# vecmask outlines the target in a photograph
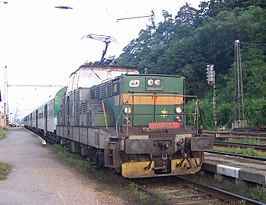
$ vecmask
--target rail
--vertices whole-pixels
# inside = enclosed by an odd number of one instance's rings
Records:
[[[158,199],[158,201],[164,201],[164,204],[174,205],[181,204],[227,204],[231,203],[235,204],[258,205],[263,205],[264,203],[242,196],[226,191],[222,189],[207,185],[201,184],[197,182],[188,179],[182,176],[174,176],[172,177],[154,178],[140,179],[136,179],[132,180],[138,187],[138,189]]]
[[[214,144],[214,146],[232,147],[247,148],[252,148],[256,150],[266,151],[266,144],[252,144],[246,143],[232,142],[220,141],[222,142],[218,141],[215,141]]]
[[[241,157],[249,159],[264,161],[266,161],[266,158],[264,157],[260,157],[252,156],[248,155],[240,154],[225,152],[215,151],[211,150],[208,150],[204,152],[210,153],[224,155],[232,156],[237,157]]]

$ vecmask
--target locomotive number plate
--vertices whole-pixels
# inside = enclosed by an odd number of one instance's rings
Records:
[[[153,130],[158,129],[176,129],[180,127],[180,123],[178,122],[150,122],[149,125],[149,129]]]

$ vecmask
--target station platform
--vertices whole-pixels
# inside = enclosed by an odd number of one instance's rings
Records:
[[[210,153],[205,152],[205,156],[204,161],[202,168],[204,170],[214,173],[218,175],[230,177],[235,178],[235,179],[240,181],[249,182],[261,185],[265,188],[266,188],[266,161],[257,160],[240,157]]]

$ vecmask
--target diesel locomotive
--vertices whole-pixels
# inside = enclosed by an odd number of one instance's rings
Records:
[[[24,118],[25,127],[39,134],[46,139],[59,143],[68,149],[85,157],[98,168],[106,167],[118,173],[127,178],[134,178],[192,174],[200,170],[204,159],[204,150],[212,148],[212,138],[201,136],[199,121],[199,104],[196,96],[189,96],[184,94],[184,77],[180,76],[156,74],[140,74],[136,68],[111,65],[112,60],[104,58],[109,44],[113,38],[109,36],[90,34],[83,37],[102,41],[106,44],[100,61],[95,63],[85,63],[70,75],[69,85],[59,90],[52,99],[35,110]],[[195,105],[192,112],[186,110],[185,103],[189,99],[194,99]],[[190,125],[186,124],[188,118],[194,122]]]
[[[58,91],[54,98],[24,118],[24,122],[27,127],[47,138],[52,139],[74,152],[82,155],[98,168],[107,167],[127,178],[133,178],[191,174],[195,173],[200,170],[204,156],[204,150],[212,148],[212,138],[201,136],[198,123],[199,105],[197,97],[184,95],[184,77],[178,76],[156,74],[139,74],[137,68],[108,65],[96,65],[84,64],[71,74],[68,87]],[[190,113],[186,110],[185,103],[187,98],[195,99],[195,109]],[[194,118],[194,123],[188,126],[186,122],[187,117]]]

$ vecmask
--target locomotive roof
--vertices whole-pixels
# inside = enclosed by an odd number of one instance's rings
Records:
[[[111,71],[121,71],[136,72],[136,73],[138,72],[138,68],[134,67],[123,66],[111,65],[96,65],[84,64],[80,66],[77,70],[72,73],[71,74],[70,76],[74,74],[79,71],[94,70]]]
[[[176,77],[185,79],[185,77],[180,75],[174,75],[160,74],[125,74],[128,76],[155,76],[159,77],[157,76],[168,77]]]
[[[110,79],[114,79],[118,76],[119,76],[123,74],[139,74],[138,70],[137,68],[129,67],[118,66],[108,65],[95,65],[85,64],[80,66],[77,70],[70,75],[69,84],[67,91],[68,94],[74,90],[80,87],[86,88],[102,83],[102,82]]]

